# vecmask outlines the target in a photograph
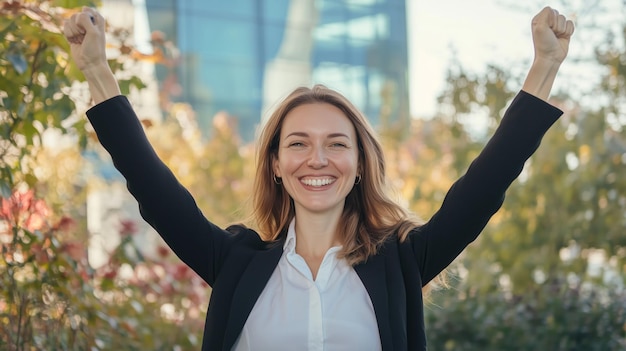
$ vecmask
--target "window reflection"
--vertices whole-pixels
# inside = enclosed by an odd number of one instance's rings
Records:
[[[255,129],[269,104],[266,100],[274,100],[283,96],[297,85],[323,83],[342,92],[367,114],[373,124],[377,125],[383,88],[391,81],[394,87],[394,119],[408,114],[407,51],[405,7],[403,0],[152,0],[145,2],[151,29],[164,32],[181,51],[181,61],[176,69],[183,93],[175,99],[190,103],[200,118],[199,124],[205,133],[209,131],[211,118],[219,111],[224,110],[238,118],[242,137],[248,141],[253,139]],[[157,72],[159,80],[165,78],[164,72]]]

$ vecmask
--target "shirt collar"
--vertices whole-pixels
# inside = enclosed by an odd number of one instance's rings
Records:
[[[295,216],[291,221],[289,225],[287,233],[287,237],[283,247],[283,251],[287,253],[295,252],[296,241],[295,228]]]

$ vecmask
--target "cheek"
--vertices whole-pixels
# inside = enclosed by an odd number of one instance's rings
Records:
[[[279,153],[278,158],[274,163],[274,169],[278,172],[279,171],[283,175],[292,171],[301,163],[296,156],[296,155],[284,153]]]
[[[354,173],[354,174],[358,173],[358,157],[354,156],[349,156],[338,162],[339,165],[344,173]]]

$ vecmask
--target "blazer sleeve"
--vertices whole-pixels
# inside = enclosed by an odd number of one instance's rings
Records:
[[[170,170],[159,158],[150,144],[138,119],[128,99],[124,96],[118,96],[98,104],[87,111],[87,116],[94,128],[100,142],[111,156],[114,165],[126,179],[128,189],[138,202],[141,215],[162,237],[180,259],[212,286],[219,270],[219,260],[223,258],[232,235],[208,221],[201,212],[192,196],[179,182]]]
[[[507,188],[520,174],[525,163],[538,147],[543,136],[550,127],[562,114],[561,110],[530,94],[520,91],[512,101],[496,131],[479,155],[471,164],[464,175],[457,180],[448,191],[441,206],[431,219],[422,226],[415,228],[410,234],[406,244],[412,245],[412,250],[415,255],[424,286],[450,264],[469,244],[475,240],[492,216],[502,206]]]

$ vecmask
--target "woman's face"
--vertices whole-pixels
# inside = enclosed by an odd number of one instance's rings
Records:
[[[282,178],[282,183],[286,190],[294,201],[296,211],[304,211],[314,213],[325,213],[343,210],[346,197],[354,186],[358,168],[358,145],[354,126],[341,110],[331,104],[323,103],[311,103],[296,107],[286,115],[282,125],[279,142],[278,157],[273,162],[273,168],[276,176]]]

